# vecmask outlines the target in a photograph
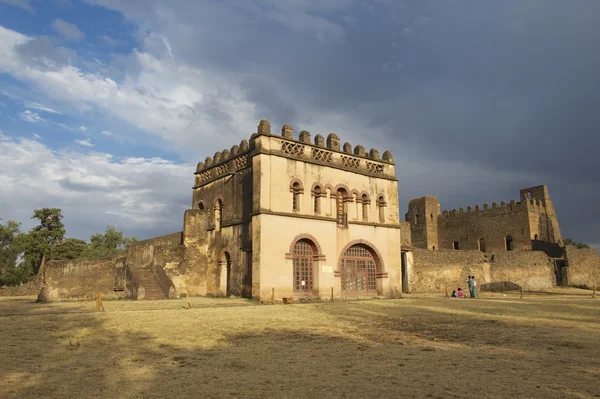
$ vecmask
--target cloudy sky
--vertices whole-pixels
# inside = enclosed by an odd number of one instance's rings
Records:
[[[428,194],[438,195],[444,209],[518,198],[518,189],[547,183],[565,236],[600,246],[600,163],[598,153],[600,122],[600,0],[268,0],[179,1],[145,0],[0,0],[0,218],[18,220],[28,229],[33,208],[61,207],[70,236],[85,238],[111,224],[140,239],[181,230],[183,211],[190,205],[195,163],[250,136],[261,118],[270,120],[274,130],[289,122],[296,132],[337,133],[343,141],[394,152],[400,188],[401,215],[411,198]]]

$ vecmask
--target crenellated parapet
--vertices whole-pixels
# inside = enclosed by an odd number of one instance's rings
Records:
[[[315,135],[312,141],[310,132],[304,130],[300,132],[298,139],[295,139],[292,127],[286,124],[282,127],[280,136],[271,134],[271,126],[268,120],[261,120],[257,129],[257,133],[252,134],[249,141],[244,140],[238,145],[217,152],[212,156],[197,164],[195,188],[227,174],[248,167],[249,157],[259,153],[266,153],[323,165],[381,178],[394,179],[394,162],[392,153],[388,150],[384,151],[382,157],[377,149],[373,148],[367,152],[362,145],[357,145],[353,148],[351,144],[346,142],[342,145],[338,136],[334,133],[328,134],[326,138],[319,134]]]
[[[534,212],[545,212],[545,206],[544,201],[531,199],[532,200],[519,201],[511,200],[510,202],[502,201],[499,205],[497,202],[493,202],[490,206],[487,202],[482,205],[468,206],[466,209],[462,207],[457,210],[456,208],[449,210],[444,210],[440,213],[442,218],[450,218],[462,215],[477,214],[477,215],[490,214],[496,214],[514,212],[521,212],[525,211]]]

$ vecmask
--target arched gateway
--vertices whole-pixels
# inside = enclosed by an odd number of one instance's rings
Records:
[[[380,289],[378,289],[377,277],[382,274],[382,267],[380,258],[370,246],[362,243],[358,243],[350,246],[344,251],[340,260],[341,281],[343,294],[351,296],[356,295],[376,295]]]

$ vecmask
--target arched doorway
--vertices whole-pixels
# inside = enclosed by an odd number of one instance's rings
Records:
[[[345,295],[374,295],[378,293],[377,282],[377,275],[381,268],[373,253],[371,248],[363,244],[355,244],[348,248],[343,254],[341,258],[341,276],[342,290]]]
[[[312,293],[314,284],[314,276],[313,265],[315,253],[313,247],[314,245],[307,239],[302,239],[295,242],[292,254],[293,262],[293,286],[294,294],[303,295],[307,295]]]
[[[219,262],[219,273],[218,290],[225,294],[228,298],[231,294],[231,288],[232,268],[231,257],[228,251],[224,251],[220,261]]]

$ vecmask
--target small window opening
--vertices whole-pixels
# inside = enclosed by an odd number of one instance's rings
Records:
[[[433,221],[434,220],[434,216],[432,212],[430,215],[430,220]]]
[[[506,236],[505,240],[506,248],[507,251],[512,251],[514,248],[513,240],[511,236],[509,235],[510,236]]]
[[[480,238],[479,241],[479,250],[482,252],[486,252],[485,238]]]
[[[215,216],[215,227],[218,232],[220,230],[222,226],[223,210],[224,207],[222,199],[218,199],[216,205],[215,203],[215,208],[214,212]]]
[[[535,234],[534,236],[534,240],[539,240],[539,238],[538,234]]]
[[[199,202],[198,205],[198,209],[202,211],[206,210],[205,209],[204,203],[203,202]]]
[[[459,250],[459,243],[458,241],[454,241],[453,244],[453,249],[455,250]]]
[[[366,194],[363,194],[362,197],[362,219],[365,221],[369,220],[368,219],[368,198]]]

